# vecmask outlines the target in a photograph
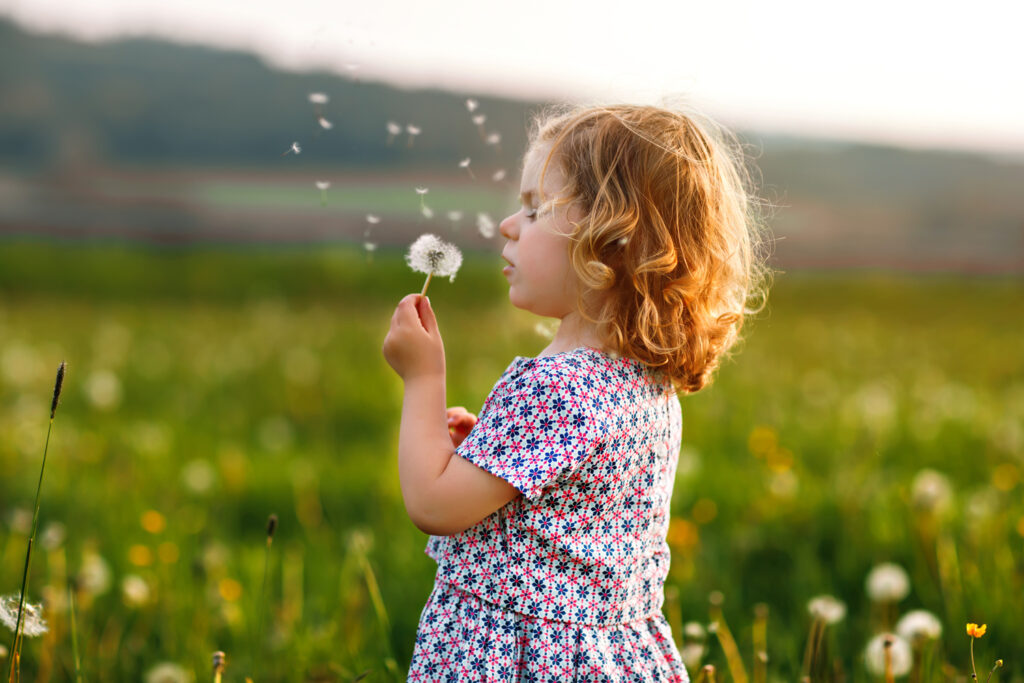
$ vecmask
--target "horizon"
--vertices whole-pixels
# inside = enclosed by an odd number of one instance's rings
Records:
[[[619,101],[655,104],[666,98],[681,99],[735,130],[743,129],[780,137],[925,150],[977,153],[1000,160],[1024,161],[1024,93],[995,85],[1008,82],[983,54],[974,56],[987,68],[971,75],[973,92],[995,100],[991,106],[980,106],[982,98],[951,100],[941,113],[928,106],[936,88],[957,74],[965,77],[975,67],[960,50],[953,58],[957,69],[951,75],[934,53],[920,52],[914,64],[890,63],[896,78],[887,80],[876,70],[884,65],[884,54],[856,68],[832,55],[820,63],[800,62],[806,79],[836,70],[850,81],[839,89],[820,83],[811,100],[784,91],[801,88],[799,79],[752,82],[746,62],[749,50],[729,61],[669,72],[655,71],[641,60],[608,65],[609,54],[590,54],[586,73],[565,67],[554,50],[547,65],[526,58],[529,47],[502,53],[497,47],[481,55],[480,36],[467,31],[465,45],[453,52],[443,38],[425,34],[441,30],[428,10],[406,7],[406,22],[422,27],[411,33],[399,20],[381,21],[383,9],[359,8],[366,15],[337,25],[326,20],[329,11],[310,2],[296,2],[298,12],[316,6],[325,16],[312,22],[306,17],[281,25],[280,11],[264,1],[245,4],[254,10],[248,27],[240,24],[230,1],[213,8],[184,5],[169,8],[128,0],[104,0],[85,8],[59,0],[0,0],[0,13],[28,33],[55,35],[93,44],[137,37],[255,54],[271,68],[300,73],[324,71],[340,76],[386,83],[404,89],[438,89],[475,96],[493,96],[522,100]],[[753,24],[779,22],[785,13],[747,7],[741,27],[776,46],[785,42],[784,34],[754,29]],[[930,59],[927,70],[919,71],[922,92],[917,100],[900,99],[894,93],[908,89],[899,74]],[[537,32],[545,23],[531,23],[530,3],[522,3],[523,11],[510,19],[511,28]],[[807,35],[800,49],[826,45],[821,35]],[[718,10],[690,8],[712,24]],[[987,35],[986,46],[1009,51],[1010,47]],[[851,110],[858,86],[873,97],[861,98]],[[555,24],[564,6],[555,4],[549,11]],[[886,30],[897,36],[900,30],[898,22]],[[708,45],[696,40],[692,52]],[[801,0],[791,0],[789,8],[800,7]],[[904,20],[916,17],[902,8]],[[848,35],[835,38],[841,45]]]

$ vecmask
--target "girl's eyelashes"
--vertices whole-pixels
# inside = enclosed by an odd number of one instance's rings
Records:
[[[538,212],[538,208],[530,208],[525,211],[525,216],[531,220],[536,218]]]

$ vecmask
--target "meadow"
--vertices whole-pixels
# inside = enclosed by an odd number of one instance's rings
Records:
[[[67,360],[68,371],[50,442],[28,597],[42,604],[48,632],[25,641],[21,681],[75,680],[69,595],[75,594],[75,631],[83,680],[210,681],[212,652],[227,652],[226,681],[379,681],[404,680],[419,615],[433,583],[434,562],[422,552],[427,539],[406,517],[398,482],[396,452],[402,386],[379,353],[394,305],[423,282],[404,265],[401,251],[326,244],[316,248],[171,250],[7,242],[0,253],[0,595],[18,594],[57,366]],[[669,539],[673,552],[665,610],[695,681],[701,665],[714,664],[720,680],[743,680],[727,640],[734,638],[747,675],[759,681],[755,650],[766,651],[766,681],[799,681],[812,621],[807,602],[818,595],[836,596],[846,608],[817,646],[815,680],[882,681],[865,666],[864,648],[872,636],[912,609],[926,609],[941,620],[942,636],[928,644],[922,681],[969,680],[971,653],[965,623],[988,624],[972,649],[982,681],[998,657],[1006,663],[991,680],[1024,682],[1024,495],[1024,344],[1020,332],[1024,301],[1021,279],[864,273],[780,272],[764,312],[748,320],[741,343],[721,366],[711,387],[682,399],[684,427]],[[535,318],[510,307],[496,253],[470,253],[456,279],[430,285],[447,352],[448,403],[476,411],[513,355],[534,355],[547,344]],[[898,563],[910,578],[907,596],[885,602],[867,596],[865,577],[881,563]],[[268,552],[266,522],[273,513],[280,520]]]

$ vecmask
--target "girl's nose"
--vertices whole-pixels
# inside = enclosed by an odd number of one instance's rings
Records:
[[[507,239],[515,239],[518,233],[515,220],[516,214],[512,214],[501,221],[499,225],[499,233]]]

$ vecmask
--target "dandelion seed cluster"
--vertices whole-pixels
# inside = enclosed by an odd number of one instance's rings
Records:
[[[42,605],[26,602],[22,605],[21,624],[21,634],[30,637],[35,637],[47,632],[48,628],[46,621],[42,617]],[[17,628],[19,605],[19,596],[13,594],[0,597],[0,621],[12,631]]]
[[[873,675],[882,676],[886,675],[885,654],[887,640],[888,641],[891,660],[891,670],[894,677],[906,676],[912,668],[912,650],[910,644],[900,636],[889,633],[882,633],[875,636],[869,641],[864,654],[866,666]]]
[[[445,242],[435,235],[431,234],[423,234],[410,247],[406,260],[408,264],[414,271],[435,276],[449,277],[450,281],[454,281],[455,275],[462,263],[462,254],[455,245]]]

